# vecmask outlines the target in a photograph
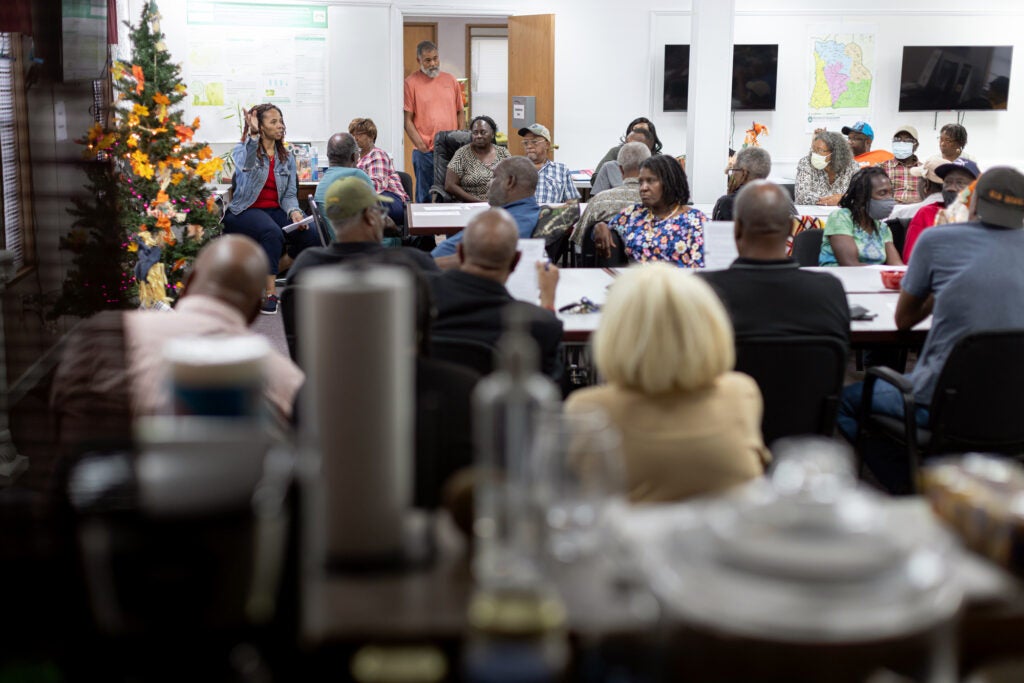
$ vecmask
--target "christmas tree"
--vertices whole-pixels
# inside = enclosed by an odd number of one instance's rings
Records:
[[[179,103],[187,96],[178,65],[171,62],[160,29],[160,16],[154,0],[145,3],[138,27],[131,27],[132,60],[114,62],[110,70],[115,93],[115,103],[108,128],[97,122],[79,142],[85,146],[88,197],[73,200],[74,208],[69,210],[76,219],[68,236],[61,241],[61,248],[74,252],[73,263],[52,314],[87,316],[104,309],[173,302],[181,288],[187,266],[208,240],[220,233],[220,213],[206,184],[217,175],[223,164],[208,145],[192,140],[201,123],[198,118],[186,125]]]

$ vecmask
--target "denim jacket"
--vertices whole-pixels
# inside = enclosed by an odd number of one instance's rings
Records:
[[[232,151],[232,157],[235,163],[234,187],[232,199],[227,209],[237,215],[251,206],[256,200],[266,182],[269,169],[269,159],[265,156],[257,158],[259,139],[251,136],[247,141],[238,143]],[[289,152],[285,163],[281,163],[279,158],[275,162],[275,179],[280,207],[288,214],[294,211],[301,211],[296,195],[297,175],[294,154]]]

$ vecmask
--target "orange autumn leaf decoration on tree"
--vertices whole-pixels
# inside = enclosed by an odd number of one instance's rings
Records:
[[[161,93],[156,93],[153,97],[153,101],[157,104],[166,106],[170,104],[169,98],[165,95]]]
[[[193,128],[179,124],[174,127],[177,137],[183,142],[191,141],[194,134]]]
[[[135,90],[136,94],[142,94],[144,89],[145,79],[144,73],[141,66],[137,65],[132,65],[132,74],[136,81]]]
[[[164,232],[164,242],[169,245],[175,244],[175,240],[171,228],[171,222],[169,216],[163,212],[159,212],[157,218],[156,227]]]

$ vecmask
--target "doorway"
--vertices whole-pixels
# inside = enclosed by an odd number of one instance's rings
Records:
[[[419,68],[417,60],[416,48],[419,43],[426,39],[438,45],[438,26],[436,22],[403,22],[403,80]],[[403,132],[401,139],[405,139],[404,150],[404,169],[413,177],[413,197],[415,197],[415,172],[413,171],[412,154],[414,148]]]

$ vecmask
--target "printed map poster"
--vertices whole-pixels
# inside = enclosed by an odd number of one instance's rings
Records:
[[[853,26],[846,24],[839,26],[813,26],[809,32],[810,70],[808,105],[808,133],[817,128],[837,129],[844,125],[869,118],[872,91],[875,78],[875,60],[876,28],[868,25]]]
[[[266,101],[279,105],[287,125],[287,138],[292,141],[325,139],[327,102],[327,7],[323,5],[275,4],[187,0],[188,59],[184,61],[183,74],[189,92],[185,104],[186,120],[199,115],[202,120],[201,138],[218,143],[238,142],[241,134],[241,120],[237,111]]]

